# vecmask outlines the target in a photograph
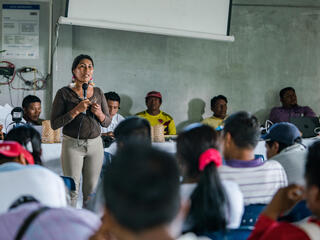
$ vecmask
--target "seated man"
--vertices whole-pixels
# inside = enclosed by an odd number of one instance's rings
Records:
[[[37,96],[31,95],[27,95],[23,100],[22,105],[24,113],[23,117],[26,122],[31,124],[32,125],[42,125],[42,119],[39,119],[39,117],[41,113],[41,100]]]
[[[144,118],[148,120],[151,126],[154,126],[160,124],[164,126],[164,134],[167,135],[175,135],[176,133],[176,129],[174,121],[172,117],[166,113],[160,110],[160,108],[162,101],[162,96],[160,92],[154,91],[152,91],[147,94],[145,99],[146,101],[147,110],[137,113],[136,115],[140,117]]]
[[[316,115],[312,109],[310,107],[306,106],[299,106],[297,103],[297,97],[295,91],[295,89],[291,87],[286,87],[281,90],[279,94],[280,96],[280,100],[282,104],[282,107],[276,107],[272,108],[268,119],[274,123],[281,122],[290,122],[290,118],[295,117],[316,117]]]
[[[260,138],[260,134],[259,123],[256,117],[246,112],[238,112],[231,115],[225,120],[224,128],[222,133],[223,141],[223,153],[226,165],[221,166],[218,170],[222,180],[229,180],[237,182],[243,194],[245,205],[256,204],[268,204],[274,194],[279,188],[287,185],[287,179],[286,174],[282,166],[278,162],[271,160],[263,162],[263,160],[259,158],[255,158],[254,150]]]
[[[220,95],[213,97],[211,100],[211,109],[213,113],[213,116],[205,119],[201,122],[204,124],[206,124],[214,128],[215,129],[220,126],[223,125],[223,121],[227,118],[226,112],[227,114],[227,104],[228,102],[226,97],[222,95]]]
[[[319,176],[320,168],[320,142],[318,141],[308,148],[307,159],[305,169],[305,177],[306,183],[305,194],[303,194],[303,188],[297,185],[293,184],[285,188],[280,189],[269,204],[264,210],[260,216],[251,235],[248,239],[251,240],[296,240],[306,240],[319,239],[320,233],[320,174]],[[294,223],[282,222],[277,221],[278,217],[289,210],[298,202],[304,198],[306,198],[307,206],[312,211],[313,216],[299,222]]]
[[[293,183],[297,183],[302,184],[303,180],[304,169],[306,156],[306,150],[305,146],[301,144],[302,141],[300,133],[297,127],[290,123],[284,122],[274,124],[269,130],[268,133],[261,137],[266,141],[267,158],[274,160],[280,163],[283,167],[286,172],[289,184]]]
[[[179,172],[177,163],[170,154],[142,145],[127,145],[118,152],[114,160],[110,166],[104,179],[103,190],[105,198],[105,210],[103,219],[103,223],[99,230],[90,240],[109,239],[105,236],[111,235],[117,239],[134,239],[145,240],[154,239],[173,240],[172,232],[170,230],[170,224],[178,213],[180,204],[179,187]]]
[[[52,207],[57,207],[66,206],[66,190],[62,179],[58,175],[43,167],[37,165],[33,165],[34,161],[32,155],[17,142],[9,141],[0,142],[0,183],[0,191],[1,195],[0,202],[0,213],[6,212],[12,203],[21,196],[26,195],[30,195],[37,199],[42,203]]]
[[[101,132],[103,136],[108,136],[112,138],[114,138],[114,130],[121,121],[124,120],[124,117],[118,113],[118,111],[120,108],[120,96],[115,92],[107,92],[109,93],[105,93],[104,95],[107,101],[110,116],[112,119],[112,120],[110,124],[107,128],[101,127]]]

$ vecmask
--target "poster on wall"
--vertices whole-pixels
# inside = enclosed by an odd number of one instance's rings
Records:
[[[39,23],[40,5],[14,4],[2,4],[2,49],[6,51],[1,55],[5,58],[10,59],[35,59],[39,58]]]

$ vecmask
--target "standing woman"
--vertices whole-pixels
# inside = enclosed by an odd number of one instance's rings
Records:
[[[63,126],[63,136],[61,158],[62,167],[64,175],[73,178],[76,184],[76,190],[71,192],[71,205],[76,207],[79,189],[81,172],[83,181],[82,188],[84,205],[95,189],[101,169],[104,155],[102,140],[100,136],[101,126],[108,127],[111,121],[106,101],[103,93],[100,89],[89,84],[87,91],[87,96],[84,96],[82,85],[87,84],[92,80],[94,65],[92,58],[87,55],[79,55],[74,60],[72,66],[72,71],[74,83],[66,87],[61,88],[57,92],[53,103],[51,115],[51,125],[53,129],[57,129]]]

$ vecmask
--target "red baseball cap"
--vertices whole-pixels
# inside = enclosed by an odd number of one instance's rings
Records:
[[[146,98],[151,97],[157,97],[161,99],[162,101],[162,96],[160,92],[155,91],[151,91],[147,93]]]
[[[1,143],[0,144],[0,154],[1,154],[8,157],[18,157],[22,153],[25,159],[28,164],[34,164],[34,159],[31,153],[29,152],[24,148],[17,142],[13,141],[5,141]]]

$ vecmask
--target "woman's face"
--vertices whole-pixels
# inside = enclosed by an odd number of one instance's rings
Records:
[[[76,81],[83,83],[87,83],[92,79],[93,71],[93,66],[92,62],[88,59],[82,59],[77,66],[73,71],[74,76]]]

